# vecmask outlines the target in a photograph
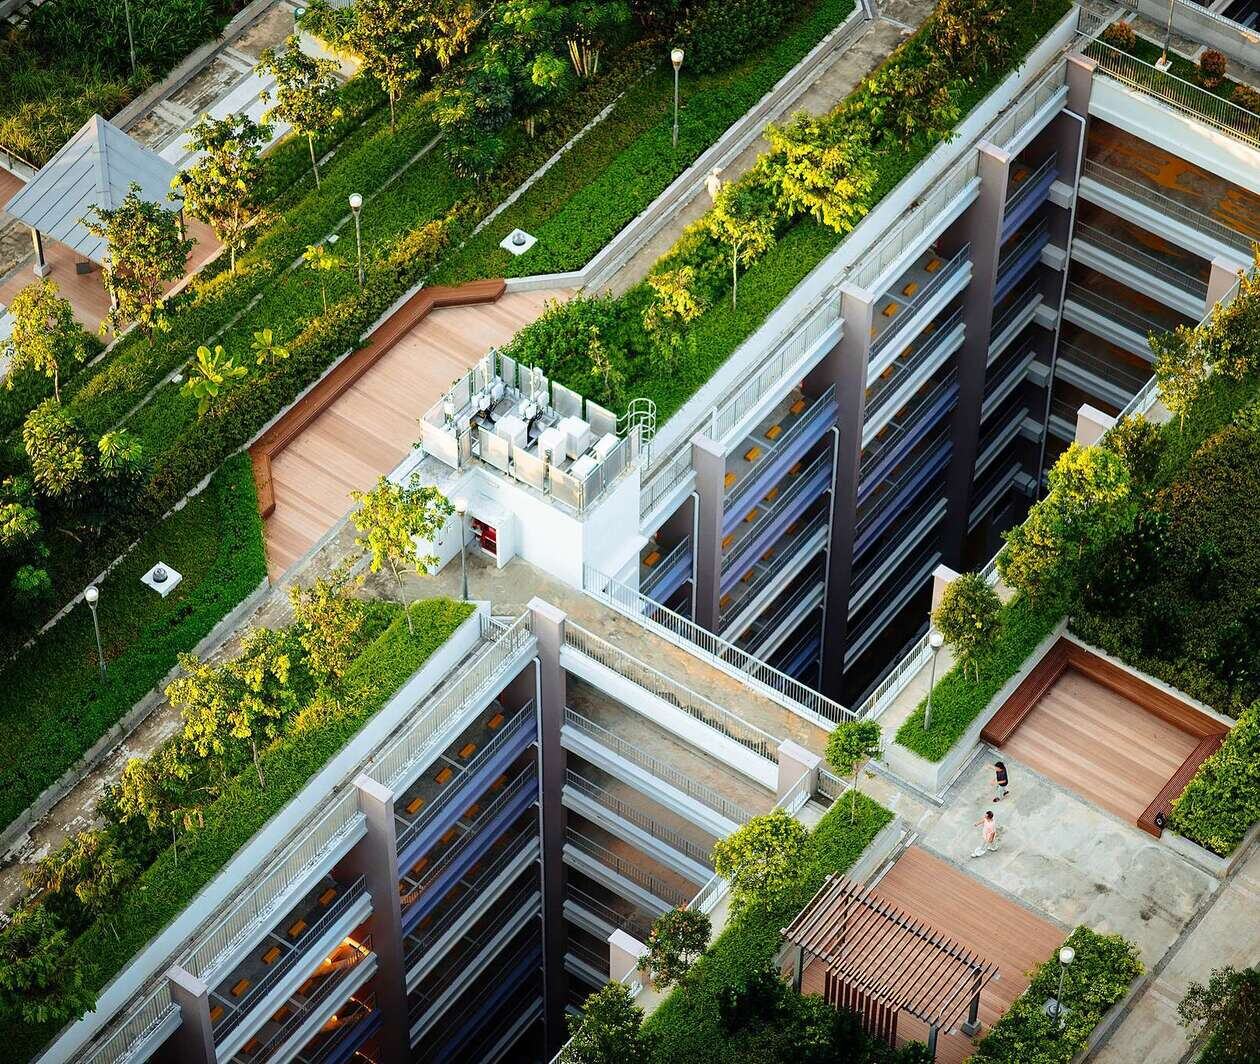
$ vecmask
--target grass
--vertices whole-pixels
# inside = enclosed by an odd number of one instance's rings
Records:
[[[1209,87],[1203,84],[1198,64],[1170,50],[1168,57],[1171,65],[1168,72],[1174,76],[1222,99],[1231,101],[1238,83],[1225,76],[1216,87]],[[1119,49],[1146,63],[1154,65],[1163,53],[1162,46],[1138,36],[1132,49]]]
[[[168,520],[157,525],[101,584],[99,618],[108,671],[103,679],[99,676],[95,638],[90,613],[82,604],[0,671],[0,718],[6,738],[0,757],[0,823],[8,824],[66,771],[175,666],[178,653],[192,649],[225,615],[260,583],[266,572],[261,530],[250,462],[245,455],[225,464],[208,487]],[[180,584],[162,599],[138,578],[159,559],[183,575]]]

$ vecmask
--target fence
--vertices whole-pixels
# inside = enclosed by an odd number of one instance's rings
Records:
[[[125,1017],[104,1039],[90,1045],[75,1059],[84,1064],[118,1064],[129,1059],[133,1051],[174,1013],[179,1013],[179,1006],[171,1000],[169,983],[164,977]]]
[[[1122,240],[1099,228],[1077,221],[1074,232],[1074,241],[1083,241],[1100,249],[1120,256],[1124,261],[1138,264],[1147,271],[1158,276],[1178,288],[1201,300],[1206,297],[1208,289],[1207,283],[1127,241]]]
[[[582,834],[570,825],[565,827],[565,843],[595,859],[623,878],[633,883],[673,907],[685,906],[687,899],[685,895],[656,876],[631,863],[592,839]]]
[[[1056,63],[1029,89],[1024,91],[1015,107],[989,132],[986,139],[998,147],[1006,149],[1040,110],[1061,94],[1066,87],[1066,59]]]
[[[702,865],[710,865],[711,850],[701,846],[675,829],[660,823],[637,808],[625,802],[611,791],[587,780],[572,770],[566,770],[566,785],[663,843],[669,846]]]
[[[875,337],[870,346],[870,360],[875,361],[882,350],[899,335],[904,335],[904,325],[923,306],[970,262],[970,243],[963,246],[916,294],[913,298],[903,306],[894,323],[885,328]]]

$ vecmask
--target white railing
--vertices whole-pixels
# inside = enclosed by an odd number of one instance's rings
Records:
[[[88,1046],[75,1060],[87,1064],[122,1064],[130,1059],[133,1052],[148,1036],[159,1028],[172,1014],[179,1012],[179,1006],[171,1000],[169,983],[164,977],[125,1017],[102,1041]]]
[[[1065,58],[1055,64],[1029,89],[1022,93],[1015,108],[990,131],[986,139],[998,147],[1005,149],[1042,108],[1058,95],[1065,86],[1067,64]]]
[[[1207,296],[1207,285],[1203,280],[1140,248],[1130,241],[1123,240],[1106,231],[1078,220],[1075,226],[1072,240],[1089,244],[1116,255],[1126,262],[1140,265],[1145,270],[1156,275],[1199,300]]]
[[[1026,176],[1020,183],[1009,190],[1007,199],[1004,206],[1004,215],[1010,216],[1023,200],[1028,197],[1041,181],[1046,173],[1057,166],[1057,151],[1049,155],[1034,171]]]
[[[818,772],[817,791],[834,802],[848,789],[848,783],[825,768],[820,768]]]
[[[565,784],[573,789],[664,844],[676,850],[697,863],[707,866],[711,866],[711,848],[703,847],[676,829],[663,824],[646,814],[638,807],[626,802],[609,790],[589,781],[571,769],[567,769]]]
[[[580,832],[570,825],[565,828],[564,841],[630,882],[635,884],[671,906],[677,907],[686,904],[686,896],[669,884]]]
[[[854,717],[852,711],[755,657],[728,641],[610,577],[589,564],[584,564],[583,578],[585,591],[676,645],[762,691],[780,704],[825,729]]]
[[[678,449],[665,465],[657,467],[649,479],[641,486],[640,509],[640,516],[645,517],[653,510],[660,500],[670,494],[693,473],[690,437],[686,437],[678,446]]]

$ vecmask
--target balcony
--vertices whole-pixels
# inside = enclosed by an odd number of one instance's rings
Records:
[[[1016,397],[995,412],[980,439],[977,450],[977,457],[973,473],[973,482],[979,480],[997,456],[1023,431],[1025,422],[1031,412],[1030,406]],[[1040,412],[1045,406],[1039,406],[1036,416],[1039,422]]]
[[[778,591],[794,578],[816,554],[827,546],[830,536],[829,511],[825,508],[789,527],[782,539],[760,556],[754,566],[723,599],[721,604],[720,631],[727,640],[737,639],[776,596]]]
[[[919,260],[894,286],[896,294],[887,294],[876,302],[869,360],[874,365],[886,364],[897,356],[939,312],[946,302],[965,287],[971,275],[970,246],[966,245],[946,261],[933,251],[926,252]]]
[[[1036,341],[1030,337],[996,363],[989,372],[986,381],[981,416],[982,423],[999,407],[1024,380],[1038,357]]]
[[[1001,239],[1004,243],[1036,210],[1047,199],[1050,189],[1058,177],[1057,152],[1052,154],[1034,167],[1019,161],[1012,164],[1004,212]]]
[[[991,473],[977,482],[972,494],[973,502],[968,527],[969,531],[973,530],[979,523],[999,502],[1016,482],[1022,471],[1022,464],[1017,460],[995,464]]]
[[[875,554],[867,558],[853,572],[848,612],[851,617],[876,595],[889,577],[917,547],[924,537],[934,530],[945,516],[947,504],[944,494],[930,493],[914,510],[904,515],[890,528],[886,538],[891,547],[886,554]]]
[[[1090,395],[1096,395],[1110,405],[1122,407],[1144,386],[1151,376],[1149,366],[1141,370],[1127,362],[1061,339],[1056,362],[1055,377],[1074,385]]]
[[[825,569],[820,557],[802,572],[792,584],[788,586],[771,607],[762,612],[736,643],[741,648],[763,659],[772,656],[806,616],[823,605]]]
[[[922,545],[901,568],[906,578],[887,582],[882,593],[866,605],[851,625],[849,641],[845,649],[845,667],[850,667],[866,652],[895,618],[924,587],[941,558],[940,546],[932,539]]]
[[[1208,290],[1206,282],[1200,277],[1187,272],[1170,260],[1171,256],[1158,256],[1132,239],[1123,239],[1112,232],[1078,220],[1074,230],[1072,256],[1074,260],[1111,277],[1151,298],[1165,302],[1187,316],[1198,317],[1203,313]]]
[[[563,851],[565,863],[581,872],[618,896],[655,915],[686,904],[690,900],[690,896],[600,843],[570,825],[566,827]]]
[[[931,323],[924,331],[929,337],[917,347],[907,347],[900,357],[876,374],[873,365],[868,372],[863,434],[864,445],[868,444],[905,401],[952,355],[961,347],[965,334],[961,307],[943,321]]]
[[[1113,284],[1106,287],[1106,296],[1092,280],[1089,285],[1075,281],[1068,283],[1063,312],[1064,318],[1109,342],[1140,357],[1151,359],[1148,337],[1152,334],[1162,334],[1185,322],[1166,308],[1154,306],[1150,301]],[[1108,296],[1131,296],[1123,304]]]
[[[642,550],[640,560],[640,593],[654,601],[665,603],[692,577],[693,544],[690,535],[668,550],[664,550],[651,540]]]
[[[624,931],[640,941],[646,942],[650,929],[650,923],[633,912],[625,913],[599,899],[592,894],[569,883],[566,887],[564,907],[566,919],[604,941],[616,930]]]
[[[923,441],[885,477],[858,507],[857,514],[858,519],[854,549],[855,560],[889,528],[892,523],[947,466],[952,447],[950,428],[947,423]]]
[[[995,308],[990,334],[990,344],[986,360],[986,365],[992,365],[1010,345],[1036,317],[1043,300],[1036,279],[1013,296],[1008,298],[1004,305]]]
[[[1003,248],[1000,254],[994,296],[995,303],[1003,299],[1040,261],[1041,255],[1049,240],[1049,227],[1047,219],[1043,218],[1009,248]]]
[[[857,499],[860,507],[890,473],[956,406],[959,390],[956,371],[951,371],[943,380],[929,381],[882,428],[883,437],[870,440],[862,452]]]
[[[351,1059],[364,1044],[381,1026],[382,1016],[377,1006],[375,994],[370,993],[351,997],[319,1031],[294,1059],[295,1064],[340,1064]]]
[[[812,678],[818,667],[822,642],[821,624],[808,623],[778,651],[777,660],[781,669],[789,675]]]

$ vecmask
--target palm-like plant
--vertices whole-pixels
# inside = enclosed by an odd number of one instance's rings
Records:
[[[216,344],[213,350],[204,345],[198,348],[190,372],[181,389],[182,396],[198,399],[198,417],[204,416],[213,401],[230,381],[245,376],[247,372],[247,367],[237,365],[233,357],[227,354],[222,346]]]
[[[325,274],[341,269],[344,265],[344,260],[339,256],[333,253],[325,243],[308,246],[304,254],[303,258],[307,266],[320,274],[320,285],[324,314],[328,312],[328,305]]]
[[[253,333],[251,348],[255,355],[257,365],[272,364],[288,358],[290,350],[274,342],[272,328],[265,328]]]

